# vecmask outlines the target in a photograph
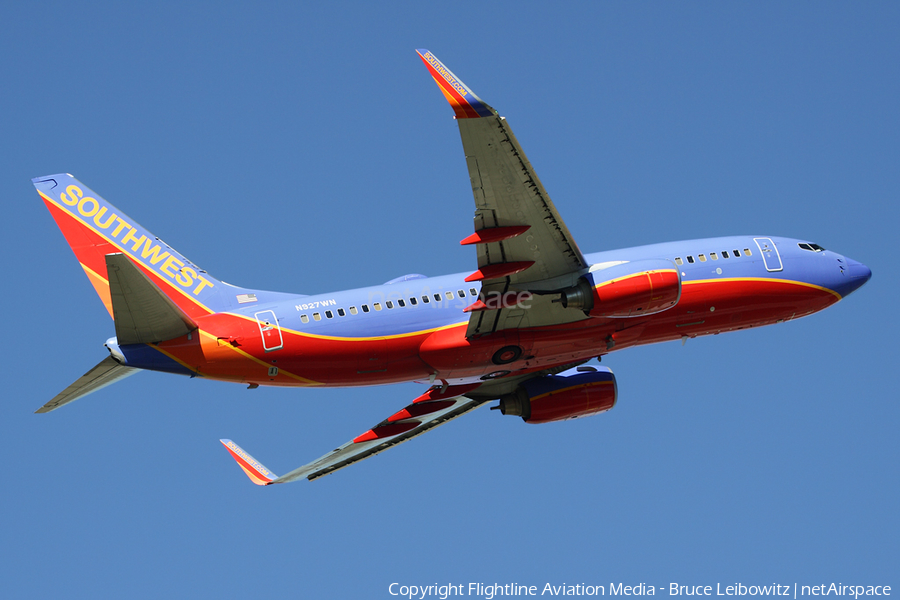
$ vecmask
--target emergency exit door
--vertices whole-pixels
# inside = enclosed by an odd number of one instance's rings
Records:
[[[782,271],[783,267],[781,259],[776,246],[770,238],[754,238],[754,239],[762,255],[767,272],[773,272]]]
[[[272,310],[268,310],[254,313],[258,324],[262,339],[263,347],[266,352],[277,350],[283,347],[283,342],[282,333],[276,317]]]

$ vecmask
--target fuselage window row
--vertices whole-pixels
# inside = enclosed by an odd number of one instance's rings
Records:
[[[695,264],[697,260],[706,263],[708,259],[715,261],[720,259],[717,252],[711,252],[707,255],[702,253],[698,254],[696,260],[693,255],[689,255],[685,258],[689,264]],[[434,302],[440,303],[444,298],[449,301],[453,300],[454,296],[452,291],[445,291],[443,299],[440,293],[433,293]],[[821,252],[823,248],[814,244],[798,244],[802,249]],[[417,297],[409,297],[408,302],[410,306],[417,306],[419,302]],[[300,319],[302,324],[307,324],[311,321],[307,314],[301,314]],[[399,308],[405,308],[407,304],[406,300],[401,298],[396,301]],[[350,306],[349,315],[358,315],[359,311],[356,306]],[[422,304],[427,304],[431,302],[431,298],[427,295],[421,295]],[[459,289],[456,293],[461,300],[467,296],[465,290]],[[469,288],[468,292],[470,296],[475,297],[479,294],[476,288]],[[741,250],[735,249],[730,252],[736,258],[742,257]],[[394,309],[394,301],[389,300],[384,303],[387,309]],[[382,311],[382,304],[377,302],[372,304],[375,311]],[[337,314],[341,317],[347,316],[344,308],[337,308]],[[322,317],[320,313],[313,313],[312,317],[314,321],[321,321]],[[370,313],[370,307],[366,304],[360,306],[363,313]],[[752,251],[748,248],[743,248],[743,256],[752,256]],[[674,259],[676,265],[682,266],[684,262],[681,256]],[[724,260],[730,257],[729,251],[721,251],[721,256]],[[332,311],[328,310],[324,312],[326,318],[330,319],[334,317]]]
[[[445,291],[443,299],[440,293],[433,293],[434,302],[440,303],[444,298],[449,301],[454,300],[454,295],[452,291]],[[409,306],[418,306],[418,298],[413,296],[408,299]],[[300,314],[301,323],[306,324],[310,323],[310,317],[306,314]],[[396,301],[397,305],[401,308],[407,307],[407,300],[402,298]],[[460,289],[455,292],[459,298],[463,299],[467,296],[465,290]],[[358,315],[359,311],[356,306],[351,306],[349,309],[349,315]],[[394,309],[394,301],[388,300],[383,305],[388,309]],[[421,295],[422,303],[427,304],[431,302],[431,298],[427,295]],[[361,309],[363,313],[369,313],[371,308],[366,304],[362,304]],[[347,313],[342,307],[337,309],[338,316],[345,317]],[[373,303],[373,307],[375,311],[381,311],[382,307],[381,303]],[[334,316],[332,311],[328,310],[324,312],[326,318],[330,319]],[[471,296],[475,297],[478,293],[474,287],[468,290]],[[313,313],[313,320],[320,321],[322,316],[318,313]]]
[[[714,261],[720,259],[716,252],[709,252],[709,259]],[[741,250],[735,249],[731,251],[735,258],[741,258]],[[680,257],[675,257],[675,264],[680,266],[684,264],[684,260]],[[706,255],[701,253],[697,257],[700,262],[706,262],[707,259]],[[748,256],[752,256],[752,251],[748,248],[743,248],[743,255]],[[695,263],[694,255],[688,255],[686,258],[688,263],[693,264]],[[721,255],[723,259],[729,258],[729,251],[721,251]]]

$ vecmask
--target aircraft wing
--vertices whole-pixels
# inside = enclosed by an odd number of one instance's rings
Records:
[[[553,291],[572,286],[587,269],[586,261],[514,135],[507,121],[469,89],[429,51],[420,48],[418,53],[455,112],[459,128],[475,202],[475,233],[460,242],[465,245],[472,244],[477,246],[478,268],[466,281],[482,281],[481,304],[471,306],[468,337],[513,327],[545,325],[579,320],[584,316],[551,304],[550,298],[537,298],[542,310],[529,312],[526,324],[515,309],[492,301],[512,291]]]
[[[365,459],[413,438],[468,412],[483,404],[487,400],[467,398],[464,394],[480,385],[464,386],[451,386],[442,391],[440,387],[433,388],[404,408],[343,445],[315,460],[282,476],[277,476],[231,440],[220,440],[232,456],[254,483],[261,485],[292,482],[304,478],[313,480]]]

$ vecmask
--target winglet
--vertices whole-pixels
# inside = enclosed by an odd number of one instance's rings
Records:
[[[495,116],[497,114],[495,110],[484,102],[448,69],[429,51],[425,49],[418,49],[417,52],[441,90],[455,111],[456,118],[475,118]]]
[[[252,482],[258,485],[267,485],[272,483],[278,476],[270,471],[258,461],[232,441],[228,439],[221,439],[220,441],[248,476]]]

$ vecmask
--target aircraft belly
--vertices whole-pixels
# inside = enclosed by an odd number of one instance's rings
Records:
[[[511,329],[484,336],[466,337],[465,327],[461,326],[431,333],[422,343],[419,349],[419,355],[442,379],[479,376],[504,370],[523,369],[533,350],[533,337],[528,330]]]
[[[423,360],[440,372],[441,377],[451,379],[476,377],[504,369],[513,372],[545,368],[588,359],[629,347],[760,326],[811,314],[823,309],[837,301],[837,295],[826,289],[786,280],[744,278],[740,279],[685,282],[679,303],[672,309],[647,318],[590,319],[561,326],[518,331],[520,336],[528,330],[528,352],[523,352],[521,359],[507,365],[499,366],[492,360],[495,352],[506,344],[515,344],[522,341],[502,336],[512,331],[499,332],[493,336],[469,339],[451,332],[438,332],[427,339],[420,349]]]
[[[679,304],[671,310],[654,317],[635,345],[640,345],[688,337],[714,334],[771,324],[805,316],[826,308],[838,300],[837,296],[828,290],[793,281],[768,279],[749,279],[685,282]]]
[[[159,350],[155,345],[141,344],[127,344],[125,345],[116,345],[117,359],[125,358],[124,366],[140,369],[186,375],[194,375],[194,371],[185,366]]]

